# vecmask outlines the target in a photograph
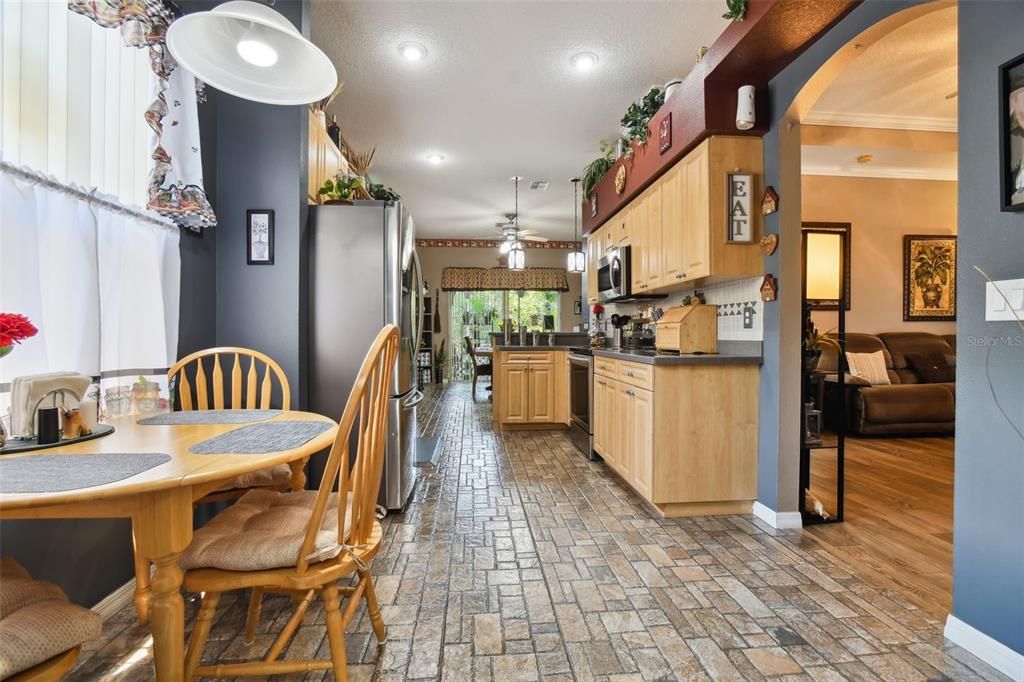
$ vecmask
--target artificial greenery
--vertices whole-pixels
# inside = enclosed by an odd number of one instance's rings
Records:
[[[446,342],[443,338],[439,345],[435,350],[434,355],[435,366],[439,367],[443,367],[447,360]]]
[[[318,196],[323,197],[327,200],[344,201],[350,201],[354,198],[356,190],[363,187],[363,179],[358,176],[350,174],[339,174],[333,178],[328,178],[318,191]]]
[[[727,12],[721,16],[722,18],[736,22],[743,21],[747,12],[748,0],[726,0]]]
[[[660,88],[654,87],[642,99],[630,105],[620,122],[622,127],[628,129],[628,140],[646,144],[649,136],[649,123],[664,103],[664,93]]]
[[[947,246],[925,244],[919,250],[914,260],[914,276],[916,285],[922,289],[931,284],[940,283],[945,286],[948,282],[953,263],[951,248]]]
[[[399,201],[401,197],[398,193],[394,191],[392,187],[386,187],[380,183],[370,183],[368,190],[374,200],[389,201]]]

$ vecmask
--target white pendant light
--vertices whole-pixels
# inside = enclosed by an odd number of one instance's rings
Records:
[[[508,257],[508,270],[521,270],[525,269],[525,250],[522,243],[518,241],[514,242],[507,255]]]
[[[586,256],[583,251],[577,249],[569,252],[567,256],[567,272],[572,273],[583,273],[586,268]],[[574,187],[574,242],[578,240],[577,232],[578,222],[578,213],[579,207],[578,194],[579,184],[581,180],[579,177],[575,177],[570,180]]]
[[[202,81],[220,90],[244,99],[278,105],[306,105],[329,96],[337,86],[337,73],[329,58],[316,46],[302,35],[285,16],[265,5],[247,0],[231,0],[208,11],[184,15],[172,23],[167,31],[167,46],[175,60]]]
[[[525,249],[523,244],[518,240],[518,188],[519,182],[522,178],[518,175],[513,177],[515,184],[515,210],[514,225],[516,232],[516,238],[513,242],[507,254],[507,265],[509,270],[521,270],[525,269]]]

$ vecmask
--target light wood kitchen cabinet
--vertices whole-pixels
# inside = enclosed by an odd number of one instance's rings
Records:
[[[594,370],[594,448],[609,466],[653,507],[666,516],[749,513],[756,495],[758,366],[754,365],[652,365],[601,357]]]
[[[529,406],[528,407],[529,387],[528,380],[529,368],[528,364],[519,365],[515,364],[510,364],[502,367],[500,378],[501,402],[503,409],[501,421],[505,423],[527,423]]]
[[[587,301],[590,306],[599,302],[598,289],[598,263],[603,254],[604,227],[587,235]]]
[[[749,243],[728,243],[727,238],[728,216],[727,175],[737,169],[754,174],[756,197],[763,191],[762,144],[760,138],[717,136],[705,140],[593,234],[601,233],[604,246],[627,244],[632,246],[631,282],[634,293],[664,293],[691,286],[756,276],[763,272],[763,258],[759,245],[761,214],[755,205],[752,217],[753,242]],[[596,303],[596,277],[590,277],[595,283],[594,299]],[[594,261],[594,274],[600,253]]]
[[[308,175],[308,201],[312,204],[319,204],[318,191],[326,179],[333,177],[341,170],[347,170],[347,163],[341,152],[327,134],[325,126],[313,112],[308,111],[308,124],[309,128],[307,169]]]
[[[528,405],[527,422],[532,423],[555,422],[554,364],[536,364],[531,363],[528,369],[527,381],[528,391]]]
[[[568,387],[569,377],[567,355],[565,350],[543,350],[526,347],[522,350],[499,350],[494,357],[494,373],[493,408],[496,421],[503,425],[529,427],[564,426],[569,423],[569,408]]]

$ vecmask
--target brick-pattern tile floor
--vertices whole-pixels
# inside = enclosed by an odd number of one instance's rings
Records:
[[[870,586],[825,555],[800,550],[801,531],[776,531],[750,516],[656,520],[603,465],[586,461],[559,431],[494,432],[489,403],[472,401],[467,385],[457,385],[431,393],[420,414],[420,433],[442,437],[443,449],[437,468],[422,479],[405,514],[386,518],[384,548],[372,565],[390,639],[379,648],[364,613],[358,614],[346,635],[351,679],[536,680],[1004,680],[1003,676],[959,648],[944,643],[940,623],[899,596]],[[106,623],[103,638],[86,649],[72,679],[148,680],[153,678],[147,630],[136,624],[131,606]],[[291,602],[285,597],[267,597],[257,643],[247,648],[242,638],[246,593],[223,600],[207,652],[209,660],[233,661],[260,656],[289,617]],[[309,611],[284,657],[329,656],[321,607]],[[305,679],[334,679],[330,673],[316,673]]]

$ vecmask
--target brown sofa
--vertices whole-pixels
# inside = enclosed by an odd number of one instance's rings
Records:
[[[955,413],[955,382],[925,382],[908,357],[917,354],[940,354],[955,368],[955,335],[944,336],[921,332],[891,332],[878,334],[847,333],[846,352],[862,353],[883,352],[891,385],[872,386],[845,373],[846,409],[845,413],[847,434],[880,436],[931,435],[948,435],[954,433]],[[834,425],[840,416],[837,374],[837,352],[825,350],[816,369],[826,372],[825,409],[826,421]]]

